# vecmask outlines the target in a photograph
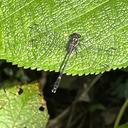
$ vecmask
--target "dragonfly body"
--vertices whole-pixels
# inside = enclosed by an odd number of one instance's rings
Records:
[[[77,33],[74,33],[69,36],[69,40],[67,46],[67,50],[66,48],[67,52],[63,60],[59,70],[60,73],[58,77],[53,86],[52,92],[55,93],[56,93],[56,91],[59,86],[63,73],[64,70],[68,61],[71,54],[76,48],[77,45],[79,41],[79,39],[81,36],[81,35]]]
[[[67,47],[67,52],[69,52],[69,53],[73,51],[76,47],[78,43],[80,36],[81,38],[80,34],[76,33],[74,33],[70,35],[69,38],[68,44]]]

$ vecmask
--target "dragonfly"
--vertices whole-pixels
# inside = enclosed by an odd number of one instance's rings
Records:
[[[77,33],[73,33],[69,36],[69,40],[67,44],[66,51],[67,51],[63,60],[59,69],[59,75],[56,80],[54,84],[52,89],[52,93],[56,93],[57,90],[60,84],[63,74],[65,68],[69,59],[70,59],[70,57],[74,50],[76,50],[76,46],[78,45],[80,37],[81,37],[81,35]]]

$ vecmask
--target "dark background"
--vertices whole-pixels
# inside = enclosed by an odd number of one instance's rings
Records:
[[[71,128],[79,128],[80,124],[84,123],[83,124],[83,127],[81,124],[81,128],[113,128],[113,125],[119,111],[126,98],[128,97],[128,70],[126,69],[122,69],[103,73],[90,89],[86,96],[76,104],[78,97],[84,92],[80,92],[85,85],[89,86],[92,81],[98,76],[94,75],[80,76],[75,76],[73,77],[64,75],[64,79],[61,84],[67,84],[65,85],[71,84],[71,86],[70,87],[62,88],[62,87],[58,89],[56,94],[51,93],[52,86],[54,83],[58,75],[58,73],[52,72],[47,72],[39,71],[28,69],[18,68],[17,66],[7,62],[1,59],[0,64],[0,85],[1,87],[7,83],[11,86],[10,87],[17,83],[21,85],[25,83],[38,82],[41,84],[42,91],[44,95],[45,99],[47,103],[48,112],[50,116],[50,118],[47,127],[50,128],[50,126],[58,125],[62,128],[62,123],[65,128],[68,127],[67,125],[69,121],[70,127]],[[124,114],[120,123],[121,124],[125,123],[128,121],[127,114],[127,109]],[[67,115],[62,115],[61,120],[60,120],[56,117],[60,115],[68,108],[70,108]],[[43,83],[39,82],[43,79],[44,80],[45,78],[45,82]],[[77,120],[78,117],[79,119],[79,115],[81,115],[80,120]],[[50,121],[55,121],[54,123]],[[71,121],[68,120],[70,119]]]

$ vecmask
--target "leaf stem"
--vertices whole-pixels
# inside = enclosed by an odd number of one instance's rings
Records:
[[[125,111],[128,106],[128,99],[126,99],[120,110],[118,115],[117,116],[116,120],[114,124],[114,128],[118,128],[119,127],[119,123]]]

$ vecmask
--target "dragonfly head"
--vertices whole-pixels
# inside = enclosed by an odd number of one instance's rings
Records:
[[[70,39],[71,37],[73,41],[78,41],[81,36],[81,35],[77,33],[74,33],[70,35]]]

